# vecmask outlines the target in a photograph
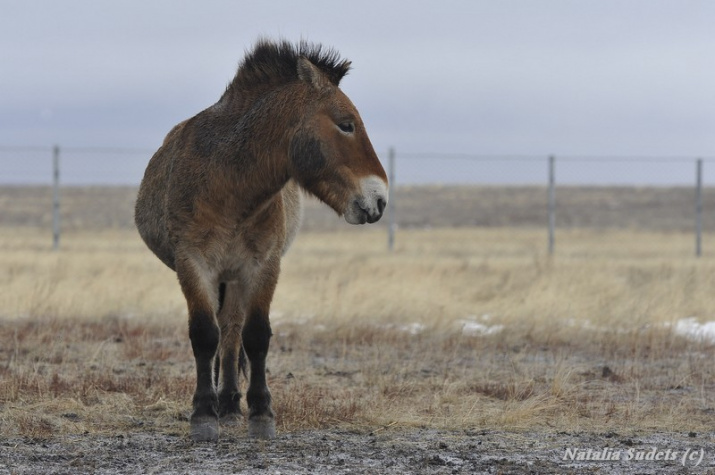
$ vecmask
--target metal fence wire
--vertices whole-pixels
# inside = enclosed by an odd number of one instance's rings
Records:
[[[680,204],[677,213],[693,216],[688,225],[678,225],[695,230],[695,255],[702,255],[703,214],[715,197],[704,191],[704,171],[708,162],[715,160],[711,157],[665,156],[528,155],[440,153],[424,152],[415,153],[399,152],[391,147],[381,158],[386,167],[391,186],[386,222],[379,225],[387,228],[387,247],[394,249],[398,227],[437,227],[450,225],[439,220],[439,207],[460,207],[456,224],[467,226],[493,226],[507,221],[499,219],[499,213],[483,213],[485,201],[495,208],[505,204],[499,188],[525,193],[529,189],[532,199],[537,189],[543,190],[543,212],[524,214],[524,224],[547,228],[547,251],[553,255],[556,246],[555,231],[558,225],[595,225],[603,224],[609,205],[594,210],[591,216],[576,216],[568,213],[568,207],[577,195],[577,189],[602,186],[629,188],[635,191],[643,187],[677,188],[669,199]],[[51,227],[55,249],[60,245],[63,187],[120,186],[137,187],[153,150],[141,148],[111,147],[48,147],[0,146],[0,188],[36,187],[39,195],[51,189],[51,204],[37,206],[48,206],[52,219],[47,219],[44,211],[42,222]],[[410,215],[411,209],[420,205],[413,192],[454,186],[453,198],[443,197],[431,220]],[[459,192],[468,193],[465,187],[484,186],[489,192],[468,202],[460,201]],[[2,203],[3,214],[10,215],[11,203]],[[689,211],[683,212],[683,199],[690,199]],[[0,225],[8,225],[11,220],[0,216]],[[519,210],[509,210],[511,214],[519,214]]]

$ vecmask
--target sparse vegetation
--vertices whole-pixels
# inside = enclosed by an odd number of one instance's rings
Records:
[[[339,426],[377,427],[385,425],[467,428],[618,430],[701,430],[714,424],[715,389],[712,365],[715,347],[710,341],[692,341],[673,332],[674,322],[684,317],[715,315],[715,302],[711,298],[715,263],[688,256],[685,235],[625,232],[567,235],[559,255],[549,260],[541,251],[542,231],[465,229],[402,232],[395,254],[384,252],[383,233],[305,233],[286,260],[273,308],[274,336],[268,365],[281,430]],[[174,275],[148,254],[131,231],[68,234],[61,252],[53,253],[34,230],[3,230],[1,258],[7,275],[0,304],[4,314],[0,329],[2,430],[4,436],[50,437],[54,432],[184,431],[194,374],[181,296]],[[469,323],[501,331],[469,333]]]
[[[334,429],[366,431],[424,428],[445,430],[607,434],[701,433],[715,427],[715,342],[675,333],[676,322],[689,316],[706,322],[715,316],[715,261],[710,253],[695,259],[692,234],[671,231],[560,229],[556,256],[548,257],[542,228],[401,229],[395,252],[388,254],[383,230],[310,231],[301,234],[286,259],[272,309],[273,337],[268,363],[279,432]],[[160,434],[185,438],[195,375],[186,325],[186,310],[175,276],[147,251],[131,228],[66,232],[60,252],[52,252],[50,235],[36,228],[0,227],[0,429],[2,439],[51,440],[70,434]],[[245,426],[221,428],[228,437],[242,437]]]

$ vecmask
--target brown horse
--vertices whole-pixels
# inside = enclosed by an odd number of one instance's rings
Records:
[[[387,202],[387,178],[371,144],[356,108],[338,86],[350,67],[350,61],[341,60],[335,51],[303,42],[297,45],[262,40],[246,55],[230,85],[217,103],[173,128],[149,162],[136,202],[135,219],[141,237],[158,258],[176,272],[188,305],[190,338],[196,364],[197,381],[191,418],[191,438],[196,441],[218,440],[219,420],[231,422],[241,418],[239,376],[245,353],[251,368],[247,394],[249,434],[262,439],[275,436],[275,423],[264,369],[270,338],[269,308],[279,275],[280,259],[295,236],[302,217],[301,189],[319,198],[351,224],[372,223],[380,219]]]

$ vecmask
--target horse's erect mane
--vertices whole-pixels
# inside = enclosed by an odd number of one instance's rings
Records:
[[[302,41],[295,45],[287,41],[276,42],[264,39],[258,42],[252,50],[248,52],[240,64],[236,76],[227,88],[227,93],[233,90],[245,91],[268,86],[273,86],[298,80],[298,60],[302,57],[306,58],[322,72],[333,85],[338,86],[340,81],[348,72],[350,68],[350,61],[341,59],[338,52],[330,48],[325,48],[321,45]]]

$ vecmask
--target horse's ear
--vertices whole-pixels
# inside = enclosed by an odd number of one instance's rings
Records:
[[[312,85],[315,89],[321,90],[329,85],[329,80],[320,70],[305,57],[299,57],[297,64],[298,77],[305,82]]]

